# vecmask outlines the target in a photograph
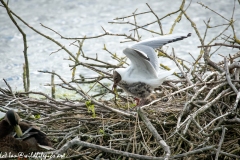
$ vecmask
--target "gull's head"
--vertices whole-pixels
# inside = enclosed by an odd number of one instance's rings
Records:
[[[122,79],[121,75],[116,71],[113,71],[113,82],[114,82],[112,90],[115,90],[118,84]]]
[[[18,137],[21,137],[22,136],[22,132],[20,127],[19,126],[20,117],[19,116],[15,111],[11,110],[7,111],[7,112],[5,116],[5,120],[9,123],[9,125],[14,127],[15,132],[16,132]]]

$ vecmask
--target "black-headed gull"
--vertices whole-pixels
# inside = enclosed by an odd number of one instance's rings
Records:
[[[166,77],[171,75],[175,72],[172,70],[163,72],[159,72],[159,65],[158,58],[154,50],[155,49],[160,47],[168,43],[178,41],[191,36],[191,32],[187,34],[174,34],[157,37],[145,40],[137,43],[123,50],[123,53],[130,59],[131,63],[127,68],[119,68],[114,70],[113,75],[113,82],[114,80],[113,89],[117,88],[117,85],[124,89],[128,93],[138,99],[141,99],[140,104],[143,104],[147,97],[149,97],[153,90],[158,87],[162,84]]]

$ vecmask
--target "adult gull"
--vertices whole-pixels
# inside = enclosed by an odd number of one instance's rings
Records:
[[[154,50],[166,44],[184,39],[191,36],[191,33],[186,34],[174,34],[157,37],[141,41],[123,50],[123,53],[130,59],[131,63],[127,68],[118,68],[113,71],[113,82],[114,80],[113,89],[119,86],[126,92],[131,95],[138,99],[137,105],[143,105],[146,100],[151,94],[153,90],[161,85],[166,78],[174,73],[174,70],[160,72],[159,69],[160,64],[159,64],[157,55]],[[140,98],[140,103],[138,102]]]

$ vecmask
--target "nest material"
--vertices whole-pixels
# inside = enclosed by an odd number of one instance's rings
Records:
[[[160,99],[153,100],[151,105],[142,106],[143,110],[129,109],[131,110],[115,108],[116,110],[109,110],[106,106],[114,107],[113,101],[101,101],[102,107],[93,101],[90,103],[94,105],[94,110],[96,117],[93,117],[93,110],[89,110],[89,104],[86,105],[85,101],[56,100],[45,95],[46,99],[41,99],[30,98],[24,93],[14,93],[1,89],[2,94],[0,94],[1,105],[7,107],[18,108],[20,115],[23,119],[37,124],[45,132],[52,141],[56,150],[55,154],[65,153],[65,157],[71,158],[75,157],[87,159],[94,159],[98,157],[109,159],[124,159],[128,157],[143,159],[160,158],[164,158],[166,153],[163,146],[161,146],[146,122],[142,116],[136,116],[142,114],[146,117],[169,147],[171,152],[170,158],[179,158],[186,157],[194,159],[214,159],[217,153],[220,159],[226,159],[239,158],[240,152],[239,141],[240,143],[240,119],[236,95],[226,82],[214,83],[210,83],[206,82],[201,85],[195,85],[188,90],[189,86],[185,86],[177,91],[163,95],[164,91],[169,92],[169,88],[162,88],[162,94]],[[40,115],[40,119],[30,120],[29,115]],[[118,99],[119,105],[126,102]],[[193,93],[194,87],[198,88],[197,92]],[[32,93],[30,94],[39,94],[44,95],[43,93]]]

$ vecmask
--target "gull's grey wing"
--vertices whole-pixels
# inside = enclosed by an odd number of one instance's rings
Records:
[[[143,45],[148,46],[154,49],[158,48],[168,43],[171,43],[177,41],[182,40],[186,38],[191,36],[191,33],[185,34],[181,33],[183,34],[177,34],[165,35],[161,37],[156,37],[141,41],[131,47],[134,47],[136,45]]]
[[[183,40],[183,39],[188,37],[191,36],[191,33],[185,34],[181,33],[183,34],[175,34],[167,35],[160,37],[151,38],[137,43],[138,44],[131,45],[133,46],[129,47],[144,53],[145,55],[146,53],[147,58],[149,58],[152,65],[156,71],[157,72],[159,71],[159,67],[158,58],[154,50],[155,49],[160,47],[168,43],[174,42],[176,41]]]
[[[142,55],[149,59],[150,62],[154,68],[157,73],[159,70],[159,65],[158,58],[153,48],[150,47],[145,45],[134,45],[130,47],[142,53],[145,53]]]
[[[136,78],[140,79],[143,78],[148,79],[148,78],[152,79],[157,78],[157,73],[156,71],[149,60],[144,54],[139,51],[132,48],[127,48],[125,49],[124,49],[123,53],[130,59],[131,63],[131,64],[127,72],[128,74],[123,78],[130,79]]]

